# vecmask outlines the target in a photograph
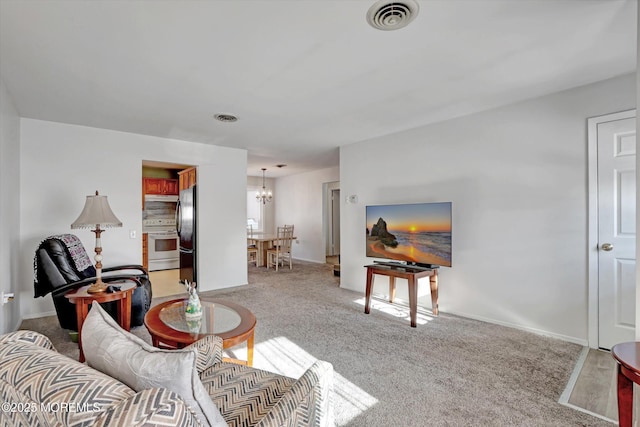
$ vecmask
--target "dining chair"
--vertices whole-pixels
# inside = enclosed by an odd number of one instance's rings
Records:
[[[258,249],[257,240],[252,239],[253,235],[253,228],[251,225],[249,229],[249,234],[247,240],[247,249],[248,263],[255,263],[256,267],[258,266]]]
[[[271,268],[272,264],[277,272],[279,265],[284,266],[284,262],[288,260],[290,269],[292,269],[291,247],[293,238],[293,226],[285,225],[285,226],[277,228],[277,236],[274,242],[273,247],[267,250],[267,268]]]

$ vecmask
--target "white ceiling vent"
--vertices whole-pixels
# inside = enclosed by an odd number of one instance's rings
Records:
[[[231,114],[221,113],[214,115],[214,118],[219,121],[226,123],[230,123],[235,122],[239,119],[237,117]]]
[[[416,16],[419,10],[419,4],[414,0],[403,0],[399,1],[387,0],[380,0],[371,6],[367,13],[367,20],[370,25],[376,29],[388,31],[402,28],[409,24]]]

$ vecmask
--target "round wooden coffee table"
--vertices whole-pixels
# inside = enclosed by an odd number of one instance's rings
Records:
[[[154,306],[145,314],[144,323],[151,335],[153,346],[160,348],[167,348],[171,349],[182,348],[208,335],[215,335],[221,337],[223,341],[223,348],[230,348],[247,341],[247,364],[251,367],[253,362],[254,332],[256,324],[256,319],[252,312],[240,305],[224,300],[201,297],[203,316],[198,320],[189,320],[185,318],[186,298],[176,299],[164,302]]]

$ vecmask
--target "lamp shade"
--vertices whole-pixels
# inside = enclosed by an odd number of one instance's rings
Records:
[[[122,222],[115,216],[110,207],[107,200],[107,196],[101,195],[100,196],[96,190],[96,194],[87,196],[84,208],[79,216],[71,225],[71,229],[86,228],[91,228],[97,225],[101,227],[122,227]]]

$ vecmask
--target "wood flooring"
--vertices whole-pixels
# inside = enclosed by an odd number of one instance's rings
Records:
[[[149,276],[152,286],[152,290],[153,298],[158,298],[168,296],[177,295],[176,298],[183,296],[187,297],[187,292],[183,285],[179,284],[179,269],[172,269],[170,270],[165,270],[149,272]]]
[[[577,375],[574,382],[568,385],[569,397],[564,402],[561,397],[560,402],[576,409],[590,413],[617,425],[618,421],[617,404],[617,365],[609,351],[602,350],[588,349],[585,358],[577,363],[576,370]],[[633,426],[640,427],[640,387],[634,384],[634,419]]]
[[[562,403],[596,415],[617,424],[616,369],[616,362],[608,351],[588,349],[586,355],[576,366],[578,373],[567,401]]]

